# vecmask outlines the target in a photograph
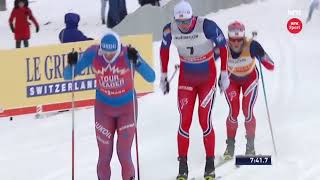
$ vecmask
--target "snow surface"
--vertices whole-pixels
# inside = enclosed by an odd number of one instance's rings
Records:
[[[316,103],[320,101],[318,75],[320,62],[316,56],[319,49],[320,13],[316,11],[310,24],[305,24],[301,33],[297,35],[289,34],[286,28],[287,20],[293,16],[288,16],[288,10],[301,10],[302,14],[298,15],[304,22],[308,9],[308,0],[266,0],[252,4],[224,10],[207,16],[214,20],[225,30],[228,23],[236,19],[246,23],[248,36],[252,30],[257,30],[259,34],[257,38],[275,62],[276,68],[274,72],[263,71],[265,78],[270,109],[278,153],[278,158],[273,157],[273,166],[243,167],[235,171],[232,164],[228,164],[216,170],[216,175],[222,175],[225,180],[245,179],[250,180],[293,180],[320,180],[320,157],[317,155],[320,149],[320,137],[317,133],[320,126],[319,111]],[[66,180],[71,178],[71,113],[67,112],[52,117],[37,119],[32,115],[15,117],[12,122],[7,118],[0,118],[0,179],[7,180],[25,179],[40,180]],[[176,105],[176,90],[177,78],[175,78],[170,94],[164,97],[158,89],[154,93],[139,99],[139,116],[138,129],[141,179],[173,180],[177,173],[178,163],[176,159],[177,153],[176,135],[179,122],[179,117]],[[89,36],[99,38],[105,32],[105,27],[100,25],[99,10],[99,0],[94,1],[82,0],[57,0],[53,3],[48,0],[40,0],[30,4],[36,17],[42,25],[48,21],[53,22],[46,26],[41,26],[41,32],[32,35],[31,46],[58,43],[58,33],[63,27],[63,16],[65,12],[74,11],[81,13],[80,29]],[[96,179],[96,166],[98,154],[94,130],[93,108],[76,110],[76,180]],[[204,149],[202,143],[202,132],[197,119],[197,110],[195,110],[193,123],[190,130],[189,167],[190,171],[189,176],[200,180],[203,173],[205,160]],[[272,145],[263,96],[262,85],[260,84],[259,97],[256,103],[255,112],[257,121],[256,150],[258,154],[273,154]],[[216,134],[216,155],[220,156],[224,152],[226,135],[225,120],[228,113],[228,108],[223,95],[218,94],[214,105],[212,118]],[[8,28],[7,21],[10,11],[0,12],[0,49],[10,48],[14,46],[13,37]],[[244,118],[240,115],[239,126],[236,142],[236,154],[243,154],[245,150]],[[115,153],[112,162],[112,179],[117,180],[121,179],[118,159]],[[154,51],[155,69],[159,75],[159,42],[154,42]],[[170,69],[172,73],[174,64],[178,62],[176,49],[172,47]],[[136,0],[128,0],[128,7],[130,13],[139,7]],[[12,9],[12,0],[8,0],[8,9]],[[133,147],[133,158],[135,152]]]

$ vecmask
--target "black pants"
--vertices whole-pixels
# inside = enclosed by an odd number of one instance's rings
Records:
[[[159,1],[161,0],[139,0],[140,5],[143,6],[147,4],[151,4],[153,6],[160,6],[160,2]]]
[[[126,16],[127,15],[126,2],[125,0],[109,0],[109,7],[107,23],[107,27],[112,28],[114,27],[122,21]]]
[[[16,40],[16,48],[21,48],[21,42],[23,41],[24,47],[29,47],[29,43],[28,40],[20,40]]]

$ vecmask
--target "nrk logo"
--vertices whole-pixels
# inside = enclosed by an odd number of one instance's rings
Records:
[[[287,24],[287,28],[290,33],[295,34],[300,33],[302,29],[303,25],[302,26],[302,21],[300,19],[296,18],[293,18],[289,20]]]
[[[296,16],[300,17],[302,14],[302,10],[300,9],[288,9],[288,14],[289,16],[298,17]]]

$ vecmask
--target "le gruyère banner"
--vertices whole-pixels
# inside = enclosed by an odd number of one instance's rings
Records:
[[[73,49],[79,52],[81,57],[81,52],[85,51],[89,46],[100,43],[97,41],[88,41],[84,42],[70,43],[63,44],[28,48],[11,50],[0,50],[0,79],[1,85],[0,92],[0,116],[8,116],[33,112],[30,108],[55,104],[55,110],[64,109],[58,106],[62,103],[67,103],[71,101],[72,82],[63,80],[63,73],[64,69],[67,65],[67,55]],[[77,76],[74,83],[75,99],[77,101],[93,100],[95,97],[95,92],[96,84],[91,66],[82,71],[81,75]],[[132,36],[121,37],[122,44],[130,44],[136,48],[149,65],[153,67],[152,44],[152,35],[136,35]],[[153,85],[145,82],[139,74],[135,78],[135,87],[138,94],[145,94],[153,91]],[[23,109],[29,109],[24,112]]]

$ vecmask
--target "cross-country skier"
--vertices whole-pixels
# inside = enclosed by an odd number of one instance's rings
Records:
[[[256,121],[253,111],[254,105],[257,98],[258,90],[259,73],[256,67],[256,59],[266,68],[269,70],[274,70],[274,63],[262,47],[258,42],[245,36],[245,27],[242,23],[235,21],[228,26],[228,49],[229,53],[228,64],[228,72],[230,75],[230,86],[224,91],[229,108],[229,114],[226,121],[227,131],[227,147],[224,154],[224,158],[227,160],[231,159],[234,155],[235,145],[235,138],[238,126],[238,122],[237,118],[239,114],[240,104],[240,93],[242,90],[242,108],[245,118],[246,137],[247,139],[246,150],[245,155],[255,155],[254,140],[255,137]]]
[[[196,98],[198,95],[199,101],[198,112],[199,120],[203,133],[203,140],[206,153],[205,178],[209,179],[213,179],[215,175],[214,159],[215,153],[215,135],[211,120],[211,111],[213,104],[215,95],[217,75],[217,71],[214,59],[214,52],[213,50],[215,46],[220,49],[221,65],[221,85],[224,91],[229,85],[229,79],[227,71],[227,54],[226,41],[222,32],[216,23],[208,19],[192,15],[192,6],[186,1],[180,1],[174,8],[174,20],[165,26],[163,30],[163,38],[160,51],[162,73],[160,86],[164,94],[169,93],[169,84],[167,76],[167,71],[169,59],[169,53],[171,42],[177,47],[180,60],[180,73],[178,87],[178,107],[180,114],[180,124],[177,137],[178,147],[179,173],[177,177],[178,180],[185,180],[188,176],[188,169],[187,160],[189,144],[189,131],[192,120],[193,112]]]
[[[138,114],[133,109],[137,110],[136,93],[134,89],[134,81],[132,77],[135,70],[147,81],[151,83],[155,80],[155,73],[148,64],[144,61],[135,48],[122,45],[117,34],[113,32],[108,32],[101,40],[100,45],[94,45],[88,48],[83,54],[77,63],[78,56],[76,52],[68,54],[68,62],[69,66],[65,67],[64,78],[68,80],[72,79],[72,66],[75,66],[75,76],[80,74],[85,68],[91,66],[94,71],[97,83],[95,109],[95,125],[96,135],[99,151],[99,156],[97,168],[97,175],[99,180],[110,180],[111,171],[110,165],[113,149],[114,135],[117,131],[117,142],[116,147],[119,160],[122,167],[122,176],[123,180],[135,180],[135,171],[131,156],[131,149],[136,127],[134,114]]]
[[[311,20],[313,12],[314,12],[314,10],[319,8],[320,4],[320,0],[312,0],[309,8],[309,11],[307,19],[307,23]]]

